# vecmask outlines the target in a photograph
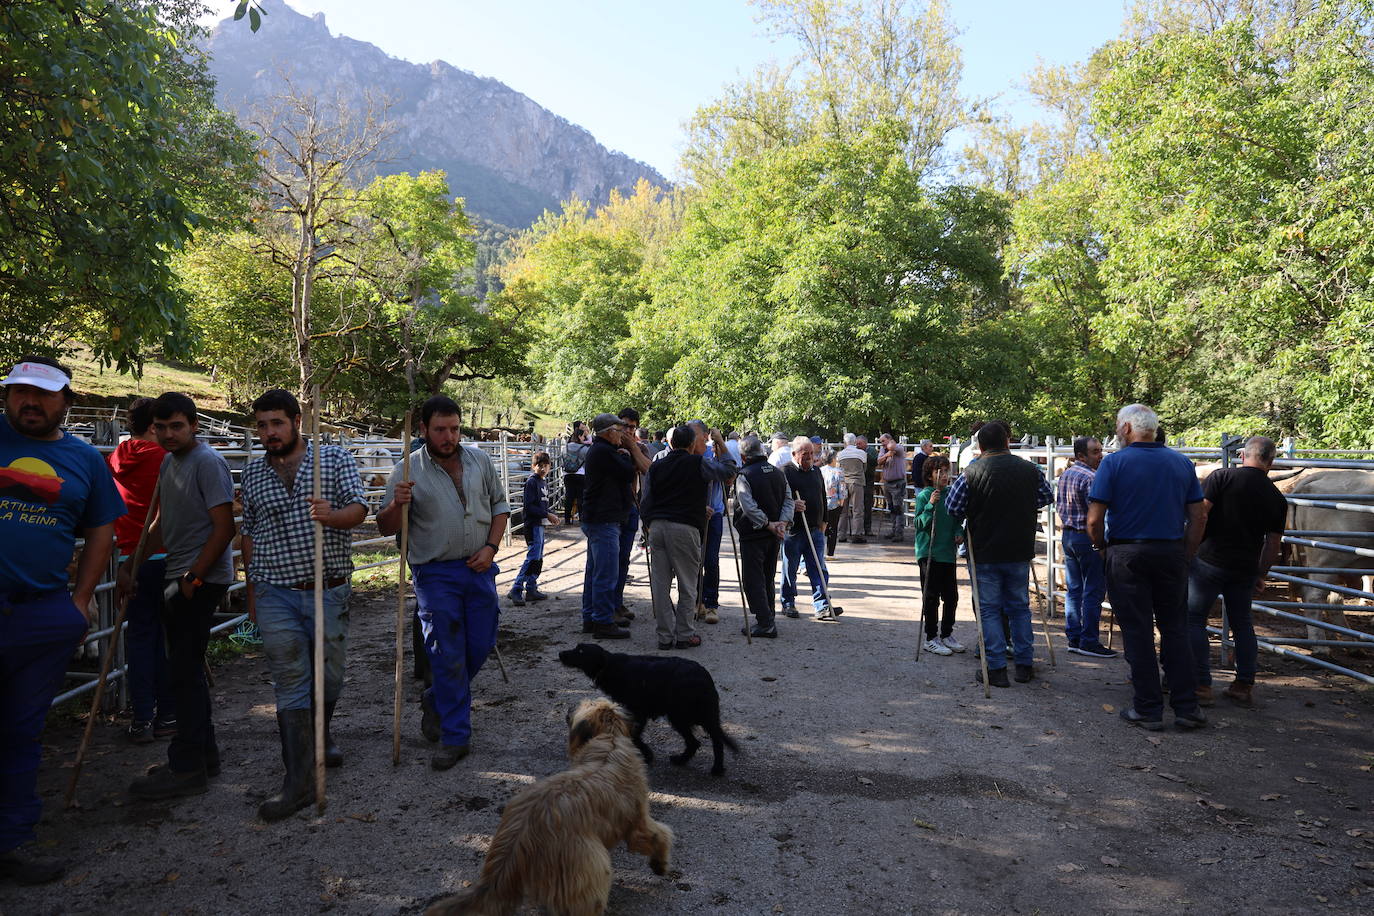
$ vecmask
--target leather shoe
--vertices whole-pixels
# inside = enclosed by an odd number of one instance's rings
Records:
[[[1013,679],[1019,683],[1027,683],[1033,679],[1034,675],[1034,669],[1032,665],[1016,664]]]
[[[989,669],[987,673],[988,677],[988,683],[992,686],[1000,688],[1009,688],[1010,684],[1005,666],[1004,666],[1003,668]],[[982,680],[981,671],[976,676],[976,681],[981,684]]]
[[[594,638],[599,639],[629,639],[631,634],[628,629],[617,625],[613,623],[593,623],[591,632]]]
[[[468,756],[471,748],[468,744],[456,746],[442,745],[431,757],[431,768],[437,771],[442,771],[450,769],[458,762]]]
[[[1187,731],[1195,730],[1205,727],[1207,723],[1206,716],[1199,710],[1190,715],[1183,715],[1175,714],[1174,724],[1177,729]]]
[[[1163,729],[1163,723],[1161,719],[1152,719],[1144,717],[1131,705],[1122,709],[1119,714],[1122,719],[1130,724],[1137,726],[1149,731],[1159,731]]]

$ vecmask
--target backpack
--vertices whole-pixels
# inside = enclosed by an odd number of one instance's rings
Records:
[[[582,468],[585,459],[586,445],[579,443],[569,443],[562,459],[562,469],[565,474],[573,474]]]

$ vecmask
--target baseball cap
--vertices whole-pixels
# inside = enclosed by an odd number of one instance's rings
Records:
[[[38,362],[22,362],[14,365],[7,377],[0,381],[0,385],[13,385],[17,384],[28,385],[52,392],[61,391],[69,387],[71,379],[59,369]]]
[[[622,421],[613,414],[607,413],[599,413],[593,420],[592,425],[594,431],[598,433],[610,428],[617,426],[622,425]]]

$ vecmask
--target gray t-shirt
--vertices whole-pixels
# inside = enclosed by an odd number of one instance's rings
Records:
[[[218,506],[232,503],[234,494],[232,479],[227,463],[217,452],[202,443],[198,444],[182,458],[169,454],[164,458],[160,473],[161,497],[161,533],[167,556],[167,579],[177,578],[188,572],[214,530],[209,511]],[[235,581],[231,543],[220,558],[200,577],[207,583],[227,585]]]

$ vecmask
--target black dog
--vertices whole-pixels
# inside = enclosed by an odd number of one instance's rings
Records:
[[[649,719],[665,717],[686,742],[684,751],[669,758],[674,765],[683,765],[691,759],[701,745],[693,733],[693,727],[700,725],[711,738],[714,752],[713,776],[724,774],[723,748],[727,746],[738,754],[738,747],[722,730],[720,722],[719,697],[711,675],[702,665],[686,659],[612,653],[595,644],[585,644],[559,652],[559,659],[564,665],[584,671],[599,689],[630,712],[633,718],[632,739],[647,763],[652,763],[653,753],[642,741],[642,733]]]

